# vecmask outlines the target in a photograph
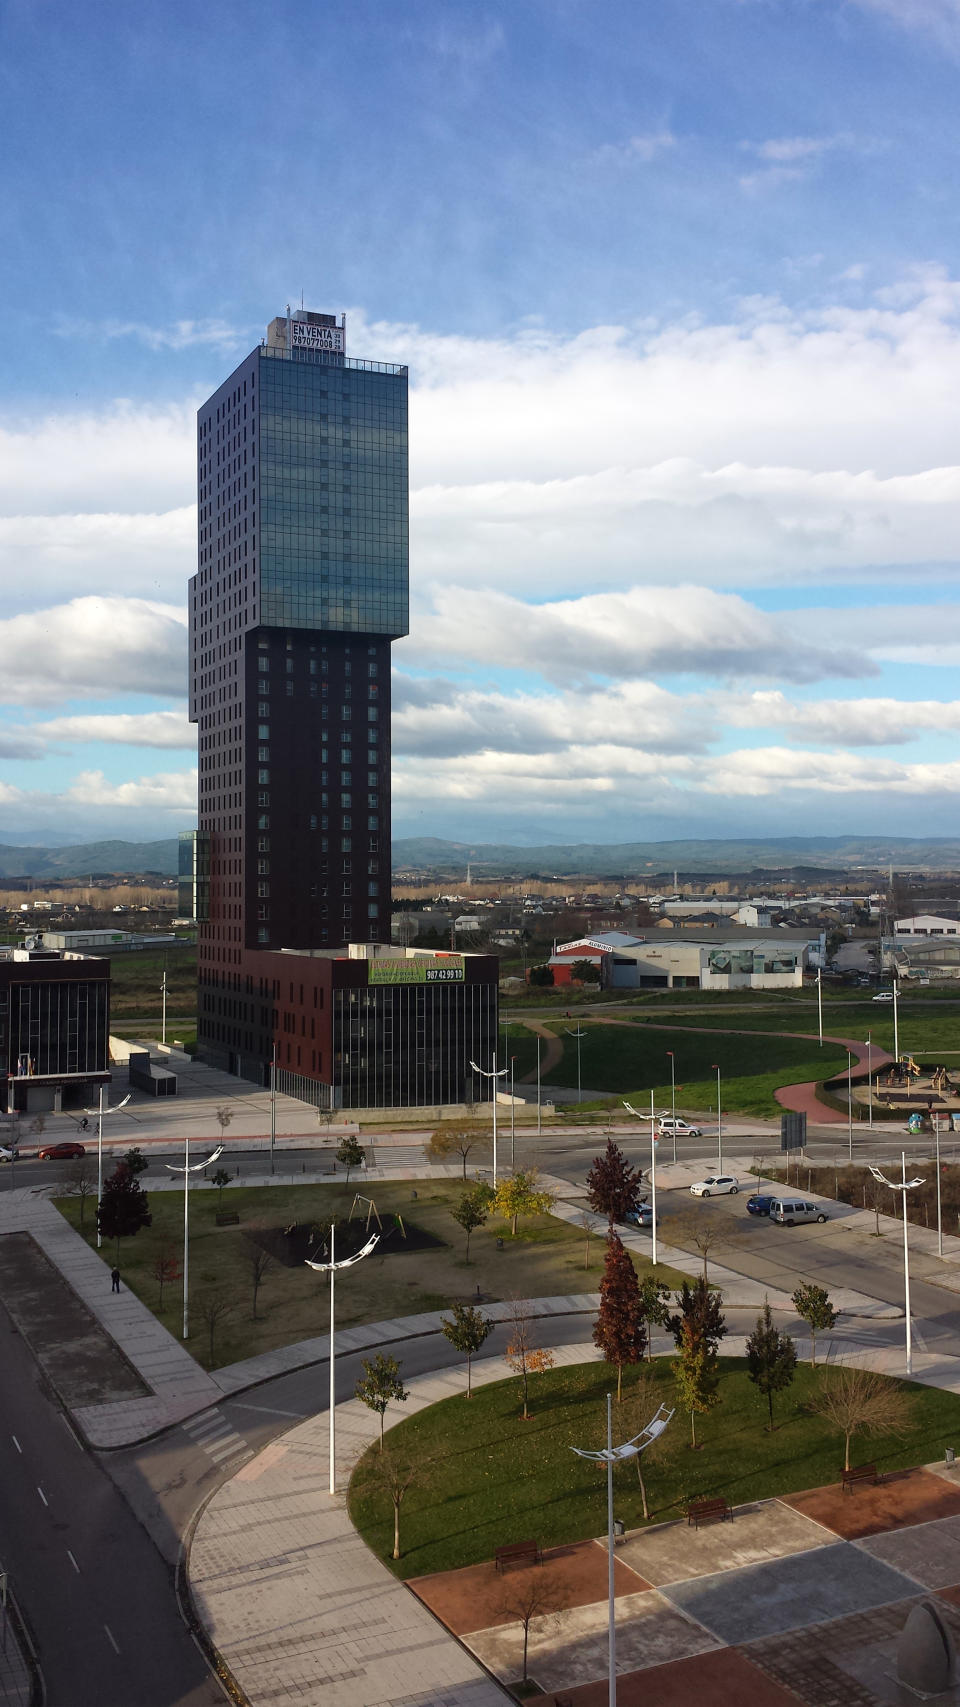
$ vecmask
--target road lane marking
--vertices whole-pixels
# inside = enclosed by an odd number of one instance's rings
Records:
[[[67,1549],[68,1557],[76,1573],[81,1575],[80,1568],[71,1550]]]
[[[239,1401],[233,1401],[236,1408],[240,1408],[259,1413],[297,1419],[303,1419],[304,1413],[286,1410]]]
[[[106,1624],[103,1628],[110,1643],[114,1650],[115,1654],[119,1655],[120,1651],[116,1641],[110,1629]]]
[[[11,1437],[14,1445],[17,1451],[22,1455],[22,1448],[16,1436],[12,1435]]]
[[[47,1507],[49,1503],[45,1495],[41,1486],[37,1484],[37,1491],[45,1507]]]

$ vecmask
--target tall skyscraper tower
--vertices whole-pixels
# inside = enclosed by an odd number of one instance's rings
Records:
[[[265,998],[265,954],[390,940],[390,643],[408,629],[407,367],[346,356],[344,322],[326,314],[289,310],[198,412],[198,569],[189,586],[190,714],[199,732],[199,831],[181,847],[181,871],[191,884],[199,936],[198,1043],[202,1057],[250,1076],[272,1052],[275,1026],[249,997]]]

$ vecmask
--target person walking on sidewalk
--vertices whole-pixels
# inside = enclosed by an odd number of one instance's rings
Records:
[[[112,1293],[120,1293],[120,1271],[118,1267],[114,1267],[111,1271]]]

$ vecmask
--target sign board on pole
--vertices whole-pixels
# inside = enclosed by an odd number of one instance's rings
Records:
[[[806,1139],[807,1117],[805,1113],[784,1113],[781,1117],[781,1151],[786,1152],[796,1149],[802,1149],[805,1145]]]

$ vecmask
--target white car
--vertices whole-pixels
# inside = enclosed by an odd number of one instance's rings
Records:
[[[660,1136],[688,1136],[698,1138],[702,1136],[702,1130],[698,1127],[689,1123],[684,1118],[665,1115],[658,1117],[658,1132]]]
[[[883,990],[874,995],[871,999],[875,1002],[893,1002],[894,996],[892,990]]]
[[[0,1145],[0,1163],[8,1162],[12,1163],[19,1159],[19,1151],[17,1147],[11,1147]]]
[[[712,1195],[730,1194],[735,1195],[739,1190],[739,1183],[736,1177],[727,1175],[711,1175],[701,1181],[691,1184],[690,1191],[692,1195],[708,1198]]]

